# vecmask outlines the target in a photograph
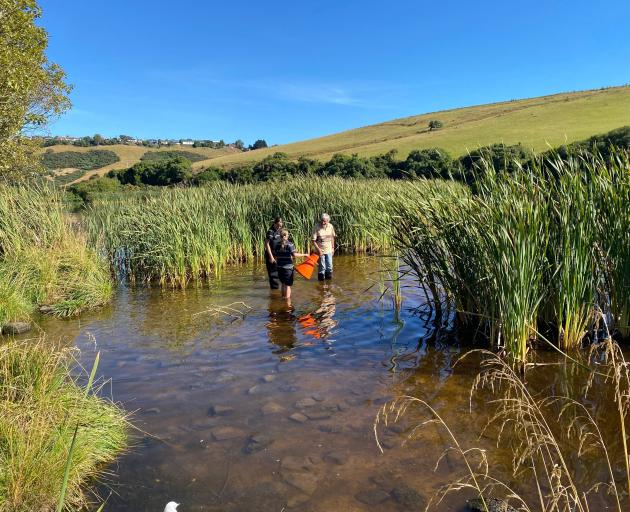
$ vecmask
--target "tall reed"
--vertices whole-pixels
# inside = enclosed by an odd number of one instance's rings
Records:
[[[19,186],[0,185],[0,298],[0,325],[10,321],[27,320],[37,306],[46,306],[48,312],[61,316],[76,314],[86,308],[97,306],[107,302],[111,296],[112,286],[108,271],[104,263],[88,245],[65,210],[60,192],[49,186],[35,184]]]
[[[435,190],[425,184],[421,200],[416,203],[395,204],[392,214],[402,228],[393,235],[404,260],[413,269],[433,308],[437,324],[472,325],[486,332],[495,344],[504,346],[517,362],[525,362],[528,344],[537,337],[541,327],[555,326],[558,344],[564,349],[578,347],[594,323],[594,312],[601,309],[608,314],[618,332],[627,336],[630,295],[630,168],[628,151],[613,151],[611,160],[588,152],[563,159],[551,157],[522,169],[518,164],[514,173],[497,172],[490,161],[481,161],[481,171],[474,177],[474,192],[445,187]]]
[[[275,216],[282,216],[299,251],[307,251],[313,226],[323,212],[329,213],[338,235],[337,244],[340,250],[348,252],[365,252],[382,251],[392,245],[393,222],[382,222],[393,204],[412,200],[402,182],[354,180],[311,177],[243,186],[218,183],[202,188],[173,189],[163,190],[147,196],[126,196],[95,203],[86,213],[86,225],[91,241],[107,254],[113,267],[122,270],[130,279],[182,286],[192,279],[204,279],[217,275],[226,264],[245,261],[262,256],[264,235]]]

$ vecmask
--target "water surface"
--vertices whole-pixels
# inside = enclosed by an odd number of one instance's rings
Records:
[[[417,311],[423,304],[422,294],[410,283],[403,289],[404,303],[399,315],[392,308],[381,258],[374,257],[336,257],[334,281],[322,283],[296,278],[291,305],[267,288],[264,265],[232,266],[218,282],[185,290],[120,287],[111,306],[66,322],[47,318],[41,325],[51,339],[62,337],[81,348],[81,360],[88,368],[97,350],[101,350],[100,377],[109,381],[102,390],[133,413],[133,422],[142,432],[135,434],[133,448],[112,469],[107,488],[113,490],[106,511],[160,511],[170,499],[181,503],[179,511],[382,511],[423,510],[426,500],[461,468],[458,459],[449,455],[434,472],[435,461],[451,442],[440,428],[430,424],[409,441],[410,428],[424,417],[414,410],[402,421],[380,431],[384,454],[375,443],[373,423],[380,406],[393,398],[408,394],[428,400],[449,422],[462,442],[492,446],[492,440],[476,438],[482,421],[469,411],[469,388],[479,366],[472,360],[451,368],[463,349],[429,341],[431,331]],[[566,378],[550,369],[543,386],[565,386]],[[441,503],[437,510],[464,510],[462,496]],[[496,469],[509,468],[509,454],[504,454]]]

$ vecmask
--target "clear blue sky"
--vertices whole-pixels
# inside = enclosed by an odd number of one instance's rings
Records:
[[[300,140],[404,116],[450,108],[630,82],[630,1],[620,0],[597,2],[580,0],[492,1],[354,1],[330,0],[249,2],[113,0],[102,2],[78,0],[41,0],[43,25],[49,32],[49,58],[64,67],[73,86],[73,109],[49,127],[52,134],[84,135],[98,133],[108,136],[127,134],[148,138],[243,139],[247,144],[263,137],[270,144]]]

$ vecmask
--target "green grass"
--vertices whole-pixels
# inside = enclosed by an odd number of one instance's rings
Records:
[[[334,153],[357,154],[361,156],[371,156],[385,153],[392,149],[398,150],[398,158],[404,159],[411,150],[437,147],[447,150],[454,158],[478,147],[501,142],[509,145],[520,143],[536,152],[570,142],[587,138],[629,124],[630,116],[630,86],[598,90],[566,93],[527,99],[455,109],[398,119],[326,136],[260,150],[216,157],[209,164],[214,166],[231,167],[249,161],[259,160],[278,151],[285,152],[292,158],[307,156],[326,162]],[[428,132],[428,121],[436,118],[444,123],[443,128]]]
[[[102,305],[110,299],[113,286],[106,263],[97,256],[96,252],[88,247],[85,240],[65,212],[61,193],[52,187],[41,185],[15,187],[0,185],[0,297],[0,325],[10,321],[27,320],[38,305],[49,306],[51,313],[60,316],[74,315],[85,309]]]
[[[71,352],[52,349],[41,340],[29,340],[23,343],[6,343],[0,346],[0,510],[11,512],[54,511],[61,494],[67,465],[68,473],[64,510],[72,511],[81,510],[89,503],[88,487],[126,446],[126,421],[124,413],[114,404],[89,393],[71,376]],[[77,425],[79,425],[72,451],[71,446]]]

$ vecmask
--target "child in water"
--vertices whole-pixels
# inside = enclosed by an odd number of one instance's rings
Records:
[[[277,265],[279,280],[281,284],[282,297],[288,299],[291,297],[291,288],[294,278],[294,258],[299,257],[308,257],[308,254],[297,253],[294,244],[289,241],[289,233],[287,229],[282,229],[281,234],[281,239],[280,243],[276,244],[273,255]]]

